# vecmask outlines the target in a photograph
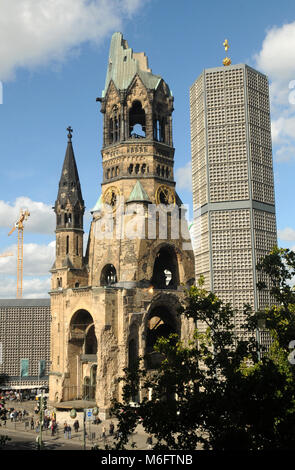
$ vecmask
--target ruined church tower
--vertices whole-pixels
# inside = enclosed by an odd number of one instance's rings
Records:
[[[145,356],[145,368],[152,370],[158,367],[161,359],[152,349],[157,338],[175,332],[185,339],[190,333],[191,324],[177,314],[184,288],[194,283],[194,262],[184,210],[176,190],[173,172],[174,160],[172,128],[173,96],[168,86],[161,77],[152,73],[145,53],[134,53],[120,32],[112,36],[105,87],[99,100],[103,117],[103,142],[102,155],[103,179],[97,201],[91,212],[93,217],[85,256],[83,256],[83,224],[84,204],[72,144],[72,132],[69,127],[68,144],[57,199],[54,209],[56,214],[56,261],[52,269],[51,306],[52,318],[51,345],[50,399],[57,407],[64,408],[75,399],[75,408],[98,405],[100,417],[107,418],[112,398],[120,398],[121,386],[117,380],[123,373],[124,367],[132,367],[138,356]]]

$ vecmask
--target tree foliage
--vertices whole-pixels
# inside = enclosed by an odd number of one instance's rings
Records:
[[[295,294],[289,283],[295,273],[295,253],[276,248],[259,264],[258,269],[267,281],[258,285],[260,289],[270,288],[275,301],[274,305],[262,311],[253,313],[248,305],[244,307],[245,321],[242,335],[237,335],[235,328],[235,312],[229,304],[224,304],[215,294],[204,289],[202,279],[187,291],[180,314],[194,321],[196,326],[194,336],[189,344],[184,344],[176,334],[158,340],[155,348],[164,358],[159,370],[147,373],[143,366],[143,359],[131,370],[125,370],[122,402],[114,402],[113,413],[118,419],[118,435],[116,448],[124,449],[131,434],[140,421],[147,433],[152,434],[156,449],[178,449],[193,450],[197,448],[220,450],[266,450],[295,448],[295,409],[294,366],[288,359],[290,354],[289,347],[290,341],[295,340]],[[258,327],[261,323],[268,329],[272,339],[270,350],[264,352],[257,339]],[[130,402],[141,387],[143,397],[152,388],[152,400],[143,398],[138,408],[131,407]],[[206,328],[199,328],[200,323]]]

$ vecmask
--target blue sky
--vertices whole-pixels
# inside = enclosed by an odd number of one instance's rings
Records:
[[[1,171],[0,214],[0,253],[13,252],[14,256],[0,259],[0,297],[16,297],[16,231],[8,238],[8,233],[16,220],[20,207],[29,209],[31,213],[24,230],[24,297],[45,297],[50,287],[48,271],[54,259],[54,215],[52,210],[57,194],[58,185],[66,147],[66,129],[70,124],[73,129],[73,144],[87,212],[93,207],[100,193],[101,179],[102,116],[97,98],[104,88],[110,41],[113,32],[121,31],[134,51],[146,53],[153,73],[161,75],[169,85],[174,95],[173,135],[175,149],[175,170],[178,192],[184,202],[191,206],[192,200],[189,183],[191,154],[190,149],[189,88],[204,68],[220,66],[225,53],[222,44],[225,38],[229,39],[231,63],[246,63],[267,74],[271,85],[271,106],[277,222],[280,246],[295,248],[295,209],[292,203],[295,160],[295,101],[290,98],[292,90],[288,85],[295,77],[295,8],[290,1],[220,1],[203,2],[196,0],[92,0],[20,0],[16,2],[0,0],[0,79],[3,85],[3,102],[0,106],[0,149]],[[87,232],[90,218],[88,213],[85,218],[85,228]]]

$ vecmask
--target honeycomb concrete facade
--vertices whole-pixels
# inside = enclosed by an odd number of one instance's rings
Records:
[[[148,370],[156,369],[160,359],[152,350],[157,337],[175,332],[185,339],[192,333],[193,325],[187,320],[178,316],[177,311],[184,294],[184,287],[194,283],[194,257],[186,225],[186,237],[181,229],[175,237],[175,225],[173,217],[181,212],[181,202],[176,192],[173,175],[174,155],[172,132],[173,97],[168,86],[160,76],[151,73],[144,53],[134,53],[120,32],[112,36],[105,88],[99,100],[103,117],[103,146],[102,151],[103,181],[96,205],[91,212],[93,216],[85,256],[83,256],[83,222],[84,206],[71,138],[71,129],[55,207],[57,248],[55,264],[52,268],[51,307],[52,318],[51,339],[50,401],[58,407],[71,400],[88,400],[96,403],[102,418],[108,417],[112,399],[121,397],[121,385],[118,381],[126,367],[133,367],[138,356],[145,356],[145,365]],[[166,213],[162,209],[169,206],[171,210]],[[183,224],[177,218],[176,228]],[[108,232],[108,223],[112,224],[112,231]],[[154,218],[151,210],[152,206],[156,211]],[[121,207],[124,211],[119,217]]]
[[[50,304],[50,298],[46,299],[0,299],[0,376],[2,376],[1,387],[21,390],[35,388],[48,388],[50,361],[50,327],[51,323]]]
[[[191,139],[194,217],[196,279],[202,274],[205,278],[207,288],[213,290],[223,301],[231,303],[237,310],[236,321],[237,331],[243,321],[243,305],[248,303],[256,310],[269,304],[270,300],[269,292],[258,293],[256,285],[259,279],[256,265],[261,258],[270,251],[277,242],[272,155],[271,130],[268,81],[266,76],[246,65],[240,64],[230,66],[205,69],[192,86],[190,92]]]

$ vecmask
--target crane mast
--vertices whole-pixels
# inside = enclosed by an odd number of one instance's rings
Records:
[[[23,273],[23,233],[24,227],[23,223],[30,215],[29,211],[21,209],[19,218],[12,229],[8,234],[9,236],[13,233],[16,228],[18,229],[18,238],[17,261],[17,293],[16,298],[22,298]]]

